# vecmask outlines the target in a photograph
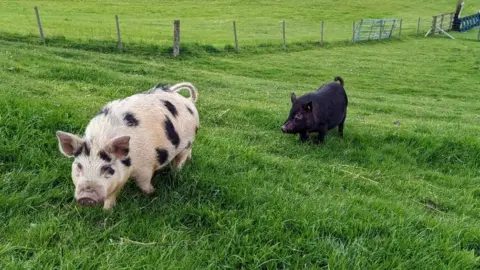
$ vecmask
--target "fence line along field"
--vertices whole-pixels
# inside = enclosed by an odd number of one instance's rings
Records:
[[[128,43],[145,43],[166,46],[172,46],[173,21],[179,18],[182,22],[182,42],[207,44],[222,48],[226,45],[234,46],[234,36],[231,23],[235,20],[240,46],[247,46],[270,43],[282,44],[282,21],[286,22],[287,39],[291,42],[319,42],[321,38],[321,25],[324,24],[324,36],[326,42],[333,42],[351,40],[352,34],[351,21],[359,21],[363,18],[373,18],[377,19],[394,17],[402,20],[402,30],[405,35],[414,35],[418,28],[421,33],[428,31],[432,23],[432,15],[441,13],[450,12],[455,9],[455,4],[445,0],[434,3],[424,3],[421,9],[416,8],[416,1],[411,0],[395,5],[395,12],[377,13],[379,6],[386,9],[390,5],[377,1],[370,1],[357,4],[354,8],[347,3],[333,3],[324,0],[320,1],[302,1],[302,3],[270,2],[258,5],[250,1],[237,2],[221,1],[207,1],[200,4],[189,1],[163,1],[161,6],[142,1],[128,1],[120,3],[105,3],[99,8],[93,8],[94,2],[53,1],[37,3],[33,1],[14,1],[4,2],[0,19],[1,31],[4,35],[38,35],[38,30],[32,8],[37,5],[40,10],[46,37],[55,38],[62,37],[69,40],[86,41],[112,41],[117,40],[115,16],[119,18],[121,24],[123,40]],[[463,14],[476,13],[474,5],[465,5]],[[139,17],[135,14],[146,14]],[[398,26],[395,31],[399,31]]]
[[[320,33],[320,20],[325,21],[325,43],[336,35],[339,39],[352,40],[352,21],[364,18],[399,18],[403,20],[402,37],[415,32],[418,19],[453,11],[456,1],[365,1],[361,3],[321,1],[263,1],[164,1],[154,4],[150,1],[133,0],[120,2],[74,1],[5,1],[0,3],[0,186],[0,268],[169,269],[474,269],[480,268],[480,109],[478,105],[480,77],[480,49],[475,28],[465,33],[453,33],[455,40],[440,36],[324,47],[306,46],[301,50],[288,50],[290,42],[301,40],[304,33]],[[197,110],[200,116],[200,127],[193,146],[193,159],[180,171],[168,166],[152,179],[156,193],[147,197],[131,180],[122,190],[112,211],[76,205],[71,177],[72,162],[59,153],[56,130],[82,135],[88,122],[107,102],[144,91],[160,83],[172,84],[190,81],[198,90]],[[280,128],[289,115],[292,91],[299,97],[333,80],[335,76],[343,77],[348,98],[348,110],[343,139],[333,130],[322,145],[298,142],[298,137],[282,133]],[[172,46],[173,20],[181,19],[181,41],[233,46],[233,19],[236,23],[241,54],[184,54],[181,58],[149,55],[140,50],[129,53],[106,53],[61,45],[106,40],[115,46],[118,38],[114,14],[118,14],[123,44],[164,42]],[[242,41],[251,44],[263,39],[276,40],[277,50],[242,50]],[[34,9],[38,5],[47,45],[41,44]],[[328,25],[336,20],[347,28],[345,38]],[[287,51],[282,50],[282,20],[286,22]],[[463,13],[472,14],[480,8],[468,0]],[[296,33],[289,22],[313,26]],[[35,43],[25,42],[24,35],[35,36]],[[66,36],[51,43],[47,42],[52,35]],[[226,32],[221,26],[216,20],[225,20]],[[267,31],[261,25],[275,25]]]

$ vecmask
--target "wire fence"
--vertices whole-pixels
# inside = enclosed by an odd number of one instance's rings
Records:
[[[214,46],[229,46],[238,52],[245,46],[255,46],[261,44],[278,44],[279,48],[286,50],[290,44],[306,42],[315,43],[319,45],[344,41],[355,42],[362,41],[362,37],[368,36],[367,40],[374,39],[378,34],[369,33],[367,28],[358,28],[367,21],[376,24],[380,23],[381,30],[387,20],[355,20],[350,24],[319,20],[315,25],[310,22],[299,22],[283,20],[273,21],[220,20],[199,22],[192,19],[185,19],[172,21],[153,18],[149,19],[142,18],[141,26],[134,15],[126,15],[122,17],[115,14],[109,18],[103,15],[95,18],[82,16],[65,16],[64,20],[52,19],[53,14],[48,14],[44,20],[39,9],[36,5],[33,10],[36,17],[37,31],[41,42],[45,44],[53,37],[62,37],[66,39],[93,40],[110,43],[120,51],[124,50],[129,43],[136,42],[154,44],[164,47],[171,47],[174,56],[181,54],[180,44],[191,43],[206,44]],[[420,18],[413,20],[394,19],[388,37],[380,35],[380,39],[401,38],[405,36],[423,36],[432,29],[432,17]],[[35,23],[31,23],[24,33],[32,35]],[[371,31],[379,32],[372,25]],[[480,28],[477,36],[480,41]],[[437,31],[433,31],[433,34],[442,34]]]

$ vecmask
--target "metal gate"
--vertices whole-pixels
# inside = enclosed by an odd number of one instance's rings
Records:
[[[388,39],[392,37],[396,24],[398,20],[396,19],[362,19],[359,23],[355,28],[353,41],[362,41],[375,40]]]

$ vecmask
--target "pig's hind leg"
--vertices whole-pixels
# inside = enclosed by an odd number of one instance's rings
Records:
[[[137,185],[145,194],[149,195],[154,193],[155,189],[151,183],[151,181],[153,174],[153,170],[150,168],[141,168],[135,175],[135,180]]]
[[[338,126],[338,133],[341,138],[343,138],[344,123],[345,123],[346,118],[346,114],[345,112],[345,116],[342,121]]]
[[[187,148],[183,150],[174,158],[173,165],[173,167],[177,169],[181,169],[186,161],[188,160],[186,159],[191,159],[191,153],[192,149],[191,148]]]

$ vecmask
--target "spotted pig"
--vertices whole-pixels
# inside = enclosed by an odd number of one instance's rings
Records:
[[[95,117],[90,120],[83,137],[61,131],[56,132],[61,153],[68,157],[73,157],[71,176],[75,186],[75,198],[78,204],[86,206],[92,206],[102,204],[104,209],[110,209],[115,205],[117,196],[129,178],[134,178],[138,187],[146,194],[152,194],[155,190],[151,183],[151,178],[155,171],[161,169],[172,161],[173,167],[180,169],[187,159],[191,159],[192,147],[199,124],[199,115],[195,105],[198,95],[196,88],[190,83],[185,82],[169,86],[155,87],[146,92],[133,95],[124,99],[115,100],[105,105]],[[188,89],[191,97],[187,98],[176,92],[182,89]]]

